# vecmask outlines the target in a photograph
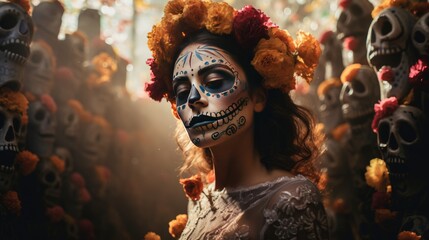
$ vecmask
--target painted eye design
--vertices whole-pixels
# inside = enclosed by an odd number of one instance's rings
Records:
[[[189,82],[181,81],[180,81],[176,84],[174,84],[174,93],[176,97],[176,102],[177,106],[179,106],[186,103],[190,92],[191,86]]]
[[[235,77],[233,73],[226,70],[220,69],[218,69],[206,75],[205,79],[204,80],[204,87],[208,92],[213,93],[220,93],[228,90],[232,88],[234,84],[235,80]]]

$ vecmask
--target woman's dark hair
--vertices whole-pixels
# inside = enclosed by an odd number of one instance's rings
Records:
[[[295,104],[288,93],[284,93],[277,89],[266,90],[267,101],[265,108],[261,113],[255,113],[255,145],[260,155],[263,165],[268,169],[272,169],[277,168],[302,174],[316,181],[318,176],[314,170],[313,160],[318,156],[321,136],[314,132],[314,123],[313,118],[308,110]],[[228,52],[243,69],[249,83],[251,94],[253,90],[263,87],[262,83],[263,79],[253,67],[251,63],[253,55],[253,49],[242,49],[230,35],[214,35],[205,30],[202,30],[185,39],[184,43],[178,48],[176,56],[173,60],[177,59],[178,55],[185,47],[191,43],[197,43],[215,46]],[[195,166],[201,171],[205,172],[211,168],[211,160],[210,155],[207,150],[199,150],[188,144],[184,145],[184,141],[190,142],[189,139],[185,139],[183,135],[187,132],[179,124],[176,134],[179,146],[184,151],[185,163],[181,170],[184,171]],[[198,163],[196,159],[187,159],[187,158],[205,157],[206,164]],[[188,151],[203,151],[196,155]]]

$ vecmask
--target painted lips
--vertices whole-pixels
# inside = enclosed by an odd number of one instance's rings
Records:
[[[220,126],[227,123],[239,113],[247,103],[247,99],[241,99],[236,103],[234,103],[228,107],[225,111],[223,111],[216,113],[212,113],[202,114],[192,117],[191,121],[190,121],[189,125],[186,126],[186,128],[194,128],[204,126],[210,126],[209,129],[213,127],[215,129]]]

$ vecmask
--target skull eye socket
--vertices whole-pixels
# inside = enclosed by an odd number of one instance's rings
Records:
[[[349,8],[349,10],[352,14],[356,16],[360,16],[363,15],[363,11],[361,7],[359,5],[355,4],[351,4]]]
[[[399,135],[403,141],[407,142],[405,143],[410,143],[414,142],[417,138],[417,134],[413,127],[407,122],[405,121],[400,121],[396,124],[398,125],[398,129]]]
[[[351,81],[352,89],[353,87],[353,92],[360,94],[364,93],[366,91],[366,87],[365,86],[362,82],[358,80],[353,80],[355,81]]]
[[[417,43],[421,43],[425,42],[426,38],[424,34],[420,31],[416,31],[414,34],[413,38]]]
[[[55,182],[56,178],[56,174],[52,171],[48,171],[50,172],[47,172],[44,178],[46,182],[51,183]]]
[[[40,109],[36,111],[35,115],[35,119],[38,121],[42,121],[45,117],[46,114],[44,113],[46,112],[41,109]]]
[[[0,19],[0,26],[2,29],[9,30],[13,28],[17,25],[19,20],[17,15],[12,13],[5,13]]]
[[[339,17],[338,22],[339,22],[343,23],[347,21],[347,15],[343,12],[342,12]]]
[[[391,23],[387,17],[383,16],[381,17],[380,17],[378,21],[381,26],[381,33],[382,35],[386,35],[390,33],[391,32],[393,28]]]
[[[381,122],[378,127],[378,137],[379,143],[382,143],[387,144],[389,138],[390,130],[390,125],[386,122]]]

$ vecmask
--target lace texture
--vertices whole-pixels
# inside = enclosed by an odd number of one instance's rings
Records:
[[[256,185],[248,188],[226,189],[215,191],[213,184],[206,187],[200,200],[196,201],[190,201],[188,207],[188,221],[180,239],[244,239],[328,239],[328,231],[326,214],[317,188],[303,176],[299,175],[294,177],[283,177],[273,181]]]

